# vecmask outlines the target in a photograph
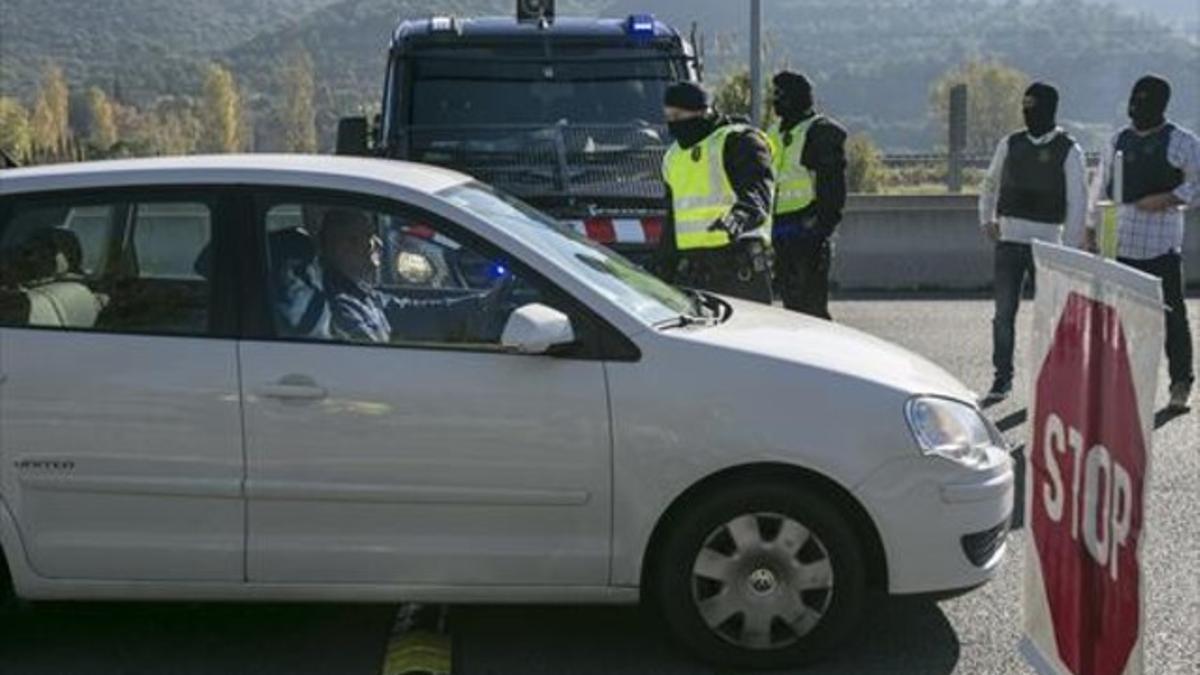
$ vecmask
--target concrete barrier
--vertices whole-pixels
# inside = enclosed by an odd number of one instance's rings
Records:
[[[895,196],[851,195],[837,239],[833,276],[837,289],[850,291],[907,290],[982,291],[991,287],[993,277],[992,246],[979,230],[976,197],[971,195]],[[1200,287],[1200,210],[1193,209],[1188,213],[1184,248],[1185,268],[1189,286]]]

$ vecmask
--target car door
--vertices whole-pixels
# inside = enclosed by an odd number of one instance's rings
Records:
[[[266,231],[266,339],[243,341],[240,347],[246,428],[248,521],[248,575],[251,581],[428,584],[602,585],[608,579],[611,493],[609,416],[604,368],[591,345],[589,317],[569,309],[582,344],[574,356],[523,356],[500,351],[496,338],[503,317],[481,310],[469,314],[478,331],[463,334],[453,311],[421,310],[389,314],[393,334],[384,342],[366,321],[331,252],[341,247],[332,222],[347,210],[361,210],[377,230],[382,266],[371,290],[404,301],[471,302],[507,274],[511,304],[564,301],[522,268],[518,282],[500,254],[452,225],[406,206],[343,193],[273,193],[260,194],[255,219],[258,231]],[[293,317],[317,314],[331,308],[329,320],[308,322],[298,333]],[[312,308],[313,294],[324,296],[324,308]]]
[[[9,197],[0,210],[0,360],[3,366],[0,402],[0,483],[34,571],[47,578],[111,580],[244,580],[243,464],[236,355],[224,271],[210,251],[223,245],[223,201],[213,189],[109,190]]]

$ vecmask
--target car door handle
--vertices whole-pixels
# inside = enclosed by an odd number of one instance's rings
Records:
[[[314,400],[325,399],[328,395],[328,391],[323,387],[319,386],[310,377],[295,375],[282,377],[278,382],[260,387],[257,392],[260,396],[283,400]]]

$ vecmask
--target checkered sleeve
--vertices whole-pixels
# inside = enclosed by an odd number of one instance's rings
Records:
[[[1177,126],[1171,136],[1171,141],[1168,147],[1168,162],[1184,172],[1184,181],[1173,193],[1189,208],[1200,206],[1200,140],[1195,133]]]

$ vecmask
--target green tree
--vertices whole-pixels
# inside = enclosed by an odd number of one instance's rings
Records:
[[[288,52],[280,67],[279,82],[283,97],[279,118],[285,149],[290,152],[312,153],[317,151],[316,111],[314,102],[315,88],[313,72],[314,66],[310,54],[302,48],[296,47]]]
[[[989,154],[1002,138],[1023,125],[1021,105],[1028,78],[1023,72],[994,60],[972,60],[944,74],[936,81],[931,90],[930,103],[932,113],[943,129],[948,129],[950,88],[958,84],[967,84],[967,153]]]
[[[48,65],[43,72],[42,82],[36,96],[31,119],[32,149],[36,152],[55,159],[62,159],[66,154],[70,133],[69,122],[69,90],[62,69],[53,65]]]
[[[0,150],[4,151],[17,161],[23,163],[28,159],[31,152],[31,133],[29,115],[28,111],[15,98],[0,96]]]
[[[194,102],[186,97],[161,99],[149,114],[146,126],[146,137],[150,151],[158,155],[178,155],[191,154],[204,147],[206,136],[212,134],[212,128],[205,125],[203,121],[203,109],[198,115]]]
[[[846,172],[847,184],[849,192],[868,193],[874,193],[879,192],[884,178],[885,170],[880,150],[868,134],[859,132],[848,137],[846,144],[847,167]]]
[[[103,90],[94,86],[87,90],[87,105],[90,121],[90,131],[88,140],[94,149],[104,153],[117,143],[118,133],[113,104]]]
[[[750,117],[751,107],[750,74],[748,68],[743,68],[724,77],[718,85],[713,96],[714,106],[721,112],[731,115]],[[774,122],[775,115],[771,104],[771,86],[768,81],[763,87],[764,95],[763,111],[764,115],[764,126],[768,126]]]
[[[232,73],[222,65],[210,64],[207,69],[204,83],[200,114],[203,131],[200,147],[203,151],[221,153],[237,152],[243,148],[242,131],[244,127],[240,95]]]

